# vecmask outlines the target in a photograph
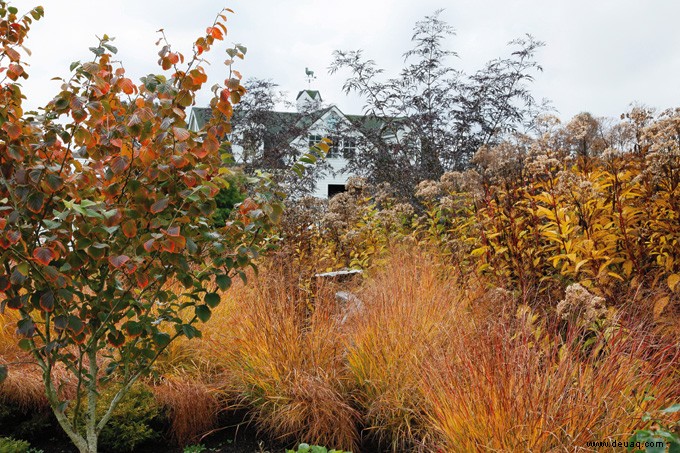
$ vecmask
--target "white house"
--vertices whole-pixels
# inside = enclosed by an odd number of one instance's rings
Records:
[[[320,93],[314,90],[304,90],[299,92],[296,98],[298,112],[268,112],[266,130],[260,151],[262,155],[276,154],[277,143],[284,142],[287,146],[304,152],[324,138],[328,138],[333,142],[327,156],[327,161],[331,169],[323,173],[317,180],[313,195],[320,198],[327,198],[345,190],[345,185],[351,174],[344,172],[348,157],[357,151],[357,147],[364,143],[362,129],[379,127],[381,122],[358,115],[346,115],[335,106],[322,106],[322,99]],[[212,111],[208,108],[192,108],[188,126],[194,130],[199,130],[209,118]],[[237,164],[243,161],[244,148],[233,143],[232,153]]]

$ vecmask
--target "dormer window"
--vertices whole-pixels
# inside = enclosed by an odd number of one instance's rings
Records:
[[[321,142],[323,138],[328,138],[331,142],[326,158],[338,158],[342,157],[347,158],[355,154],[357,146],[357,142],[356,138],[350,137],[344,137],[333,135],[324,136],[317,134],[312,134],[308,136],[308,146],[311,147]]]

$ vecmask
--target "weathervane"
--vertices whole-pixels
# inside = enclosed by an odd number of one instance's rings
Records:
[[[305,70],[309,87],[311,88],[311,82],[316,78],[314,74],[314,71],[310,70],[306,67]]]

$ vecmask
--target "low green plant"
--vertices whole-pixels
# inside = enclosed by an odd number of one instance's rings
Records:
[[[207,450],[207,448],[202,444],[194,444],[196,445],[192,445],[184,447],[183,452],[184,453],[201,453]]]
[[[142,384],[135,384],[116,408],[109,422],[102,431],[101,436],[102,445],[106,445],[108,450],[115,452],[131,452],[139,445],[159,438],[161,434],[153,429],[154,422],[158,420],[161,414],[159,406],[155,400],[153,394],[148,387]],[[103,412],[119,389],[115,386],[103,392],[98,411]]]
[[[0,453],[43,453],[43,451],[31,447],[29,442],[22,440],[18,440],[11,437],[0,437]]]
[[[665,453],[668,446],[668,453],[680,453],[680,438],[675,430],[680,429],[680,421],[669,425],[648,413],[643,417],[643,421],[651,422],[649,428],[642,430],[637,430],[629,440],[627,451],[636,453],[640,452],[649,453]],[[675,404],[667,408],[657,411],[661,414],[670,414],[680,412],[680,404]]]
[[[336,449],[328,450],[326,447],[314,445],[310,445],[306,443],[300,443],[296,450],[287,449],[285,453],[350,453],[352,452],[341,450],[334,450]]]

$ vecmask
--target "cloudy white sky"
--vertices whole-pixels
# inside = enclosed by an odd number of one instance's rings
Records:
[[[222,7],[227,6],[236,11],[229,19],[228,43],[240,43],[248,47],[247,59],[237,67],[245,76],[272,79],[293,99],[298,90],[307,88],[305,66],[318,75],[311,88],[320,90],[326,102],[335,104],[348,114],[361,111],[361,99],[345,96],[341,90],[343,74],[329,75],[327,71],[334,49],[361,49],[390,75],[397,73],[403,62],[402,53],[410,47],[411,30],[415,21],[439,8],[445,9],[442,17],[456,29],[457,33],[446,46],[461,56],[452,64],[471,73],[489,59],[507,54],[507,42],[528,32],[547,44],[536,57],[545,70],[537,75],[533,90],[536,97],[550,99],[562,118],[566,119],[584,110],[599,116],[618,116],[634,101],[660,108],[680,106],[680,28],[676,25],[680,12],[680,2],[676,0],[428,0],[228,0],[63,0],[44,1],[46,18],[34,24],[27,46],[32,50],[30,79],[24,83],[30,108],[43,104],[59,90],[58,82],[50,81],[53,76],[67,76],[70,62],[92,57],[87,48],[96,43],[95,35],[108,34],[116,37],[118,56],[134,79],[157,70],[156,30],[163,27],[175,48],[189,55],[192,41],[202,33]],[[211,81],[224,79],[222,48],[212,54]],[[22,10],[41,3],[37,0],[20,0],[12,2]],[[207,89],[200,101],[207,104],[210,94]]]

